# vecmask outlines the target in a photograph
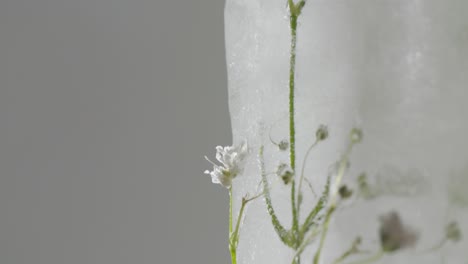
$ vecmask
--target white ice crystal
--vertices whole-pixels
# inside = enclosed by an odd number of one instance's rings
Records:
[[[213,184],[220,184],[228,189],[231,185],[232,181],[235,177],[243,172],[245,156],[246,158],[248,150],[247,144],[244,142],[237,146],[224,146],[226,147],[218,146],[216,148],[216,158],[222,165],[218,165],[205,157],[209,162],[213,164],[213,171],[206,170],[205,173],[211,175]]]

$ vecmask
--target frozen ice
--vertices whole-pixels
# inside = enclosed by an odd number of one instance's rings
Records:
[[[355,186],[359,175],[365,171],[371,186],[389,187],[374,199],[357,199],[344,206],[333,216],[321,263],[328,264],[345,251],[358,235],[363,239],[362,249],[376,251],[379,243],[379,216],[396,210],[404,222],[416,230],[419,237],[414,249],[387,255],[379,263],[466,263],[468,243],[464,238],[457,243],[448,243],[438,252],[419,254],[443,238],[445,225],[452,220],[458,221],[463,234],[468,235],[468,138],[468,0],[308,0],[299,19],[298,32],[296,76],[296,136],[297,168],[302,166],[302,158],[315,139],[315,131],[322,123],[328,127],[329,137],[312,151],[306,163],[306,175],[316,193],[320,194],[330,170],[346,149],[350,128],[359,127],[364,133],[364,140],[353,150],[345,182],[351,186]],[[290,37],[287,0],[226,0],[225,15],[226,52],[228,68],[229,100],[234,143],[248,142],[250,155],[243,175],[236,178],[233,184],[235,213],[239,209],[241,197],[247,194],[253,195],[261,191],[258,151],[261,145],[265,145],[265,164],[268,172],[275,172],[279,164],[288,162],[288,151],[282,151],[274,144],[288,139],[288,92]],[[259,199],[249,204],[242,227],[238,251],[238,264],[291,263],[294,252],[282,244],[274,231],[263,200]],[[291,227],[290,189],[273,173],[268,175],[272,190],[273,203],[283,225]],[[304,187],[303,216],[313,205],[316,198],[308,187]],[[302,256],[302,263],[311,263],[316,246],[310,246]],[[349,259],[360,259],[360,255]]]

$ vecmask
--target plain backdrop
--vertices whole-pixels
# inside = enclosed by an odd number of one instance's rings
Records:
[[[228,263],[227,236],[228,197],[226,190],[211,183],[210,177],[202,172],[211,167],[202,156],[214,156],[214,146],[231,144],[224,49],[223,15],[224,0],[0,0],[0,264],[139,264]]]

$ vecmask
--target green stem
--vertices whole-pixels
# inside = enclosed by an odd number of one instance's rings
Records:
[[[269,187],[268,182],[266,176],[264,160],[264,146],[261,146],[259,154],[260,158],[260,163],[262,180],[263,188],[263,194],[265,198],[265,202],[267,207],[267,210],[271,218],[272,224],[281,241],[286,245],[293,248],[294,247],[293,242],[294,241],[291,237],[288,231],[283,227],[278,218],[273,207],[271,199]]]
[[[291,44],[290,61],[289,84],[289,123],[290,145],[290,164],[292,169],[295,170],[295,115],[294,117],[295,111],[295,74],[296,52],[297,30],[297,23],[298,17],[292,13],[290,18],[291,36]]]
[[[349,264],[368,264],[376,262],[382,258],[384,256],[385,252],[383,250],[379,250],[375,255],[363,260],[356,261]]]
[[[348,165],[349,156],[352,150],[354,143],[350,143],[342,159],[339,164],[338,172],[337,173],[337,177],[335,181],[335,187],[331,196],[331,202],[332,206],[336,205],[337,200],[338,196],[338,190],[340,186],[347,167]]]
[[[236,264],[237,260],[236,260],[238,241],[239,243],[239,235],[240,227],[244,212],[246,206],[249,202],[254,200],[261,196],[262,195],[258,195],[248,199],[244,197],[242,200],[241,206],[236,223],[236,225],[233,233],[232,230],[232,222],[233,224],[232,217],[232,199],[231,200],[230,221],[230,231],[231,229],[230,236],[230,248],[232,264]],[[231,197],[232,197],[232,193],[230,190]]]
[[[295,78],[296,56],[297,32],[297,27],[298,19],[305,4],[305,0],[301,0],[296,4],[294,4],[293,0],[288,0],[290,12],[291,45],[290,58],[289,85],[289,126],[290,148],[290,166],[294,173],[296,172],[295,126]],[[299,240],[299,219],[296,201],[295,181],[293,177],[291,184],[291,196],[292,218],[292,230],[295,243],[295,250],[299,247],[301,243]]]
[[[338,264],[345,260],[348,257],[353,253],[350,251],[348,251],[346,252],[332,263],[334,264]]]
[[[435,251],[441,249],[445,244],[448,241],[447,238],[444,238],[440,241],[434,246],[430,248],[423,251],[425,253],[427,253]]]
[[[320,213],[326,204],[328,200],[329,195],[330,183],[330,175],[327,179],[324,190],[319,200],[312,211],[309,214],[306,218],[300,232],[301,238],[300,236],[300,240],[302,240],[304,235],[305,235],[314,224],[314,220],[316,216]]]
[[[289,84],[289,124],[290,146],[290,163],[291,169],[295,172],[295,131],[295,75],[296,53],[297,27],[297,23],[298,17],[295,13],[296,8],[294,4],[290,6],[291,12],[290,20],[291,36],[291,44],[290,61]],[[292,226],[293,236],[297,238],[299,231],[298,217],[296,203],[295,182],[294,177],[291,183],[291,196],[292,218],[293,221]],[[295,245],[296,249],[299,246],[300,242],[296,241]]]
[[[229,198],[230,196],[229,205],[229,235],[231,235],[233,230],[233,218],[232,220],[233,212],[233,192],[232,187],[233,186],[229,187]]]
[[[312,149],[317,145],[318,141],[317,139],[309,148],[304,157],[304,158],[301,171],[301,175],[299,180],[298,191],[298,201],[299,201],[300,201],[299,196],[301,195],[302,189],[302,185],[304,178],[304,174],[306,161]],[[298,214],[299,216],[301,203],[300,202],[298,202],[297,207]],[[312,191],[315,196],[315,193],[313,189],[312,190]]]
[[[330,206],[327,212],[321,237],[319,246],[316,253],[314,257],[313,263],[318,264],[327,234],[330,220],[332,215],[335,210],[337,205],[338,191],[339,185],[340,185],[347,167],[349,157],[354,143],[350,143],[344,155],[339,164],[338,172],[337,173],[337,177],[335,181],[335,189],[331,195],[331,199]]]
[[[336,206],[332,205],[327,212],[323,227],[323,229],[321,235],[319,246],[313,260],[313,264],[318,264],[320,259],[321,252],[323,248],[328,230],[331,217],[335,209],[335,207]]]
[[[230,252],[231,254],[231,264],[237,264],[236,251],[236,249],[235,248],[231,248]]]
[[[237,255],[236,251],[237,249],[236,245],[234,245],[232,240],[233,232],[233,194],[232,185],[229,189],[229,194],[230,198],[229,203],[230,208],[229,209],[229,246],[231,258],[231,263],[233,264],[237,264]]]
[[[239,236],[239,231],[240,225],[245,208],[246,205],[248,201],[244,198],[243,197],[239,214],[237,220],[236,226],[233,235],[233,243],[235,247],[236,249],[237,247]]]
[[[359,243],[360,243],[360,239],[356,239],[352,244],[351,247],[338,258],[332,263],[334,264],[338,264],[342,262],[347,258],[354,254],[360,253],[364,253],[364,251],[361,251],[357,248]]]
[[[304,250],[311,242],[319,233],[319,229],[317,228],[315,228],[307,238],[307,239],[304,240],[297,250],[296,253],[293,258],[292,264],[293,264],[297,263],[295,262],[297,257],[301,257],[300,256]]]
[[[300,256],[301,255],[298,255],[294,257],[293,260],[292,264],[300,264],[301,263]]]

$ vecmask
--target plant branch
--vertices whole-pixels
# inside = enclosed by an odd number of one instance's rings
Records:
[[[271,218],[272,223],[274,228],[280,239],[284,244],[290,247],[293,247],[293,240],[289,232],[283,227],[278,218],[273,207],[270,194],[269,187],[265,172],[264,157],[263,151],[265,147],[261,146],[260,151],[260,160],[261,172],[263,188],[263,194],[265,198],[265,202],[267,206],[267,210]]]
[[[237,264],[237,255],[236,250],[237,246],[233,244],[232,238],[233,232],[233,195],[232,184],[230,188],[229,186],[229,197],[230,195],[229,202],[229,247],[231,258],[231,264]]]
[[[348,165],[349,156],[351,152],[354,142],[351,142],[348,147],[339,164],[337,175],[334,185],[334,189],[331,198],[330,206],[327,212],[321,237],[319,246],[314,257],[313,263],[318,264],[320,257],[326,238],[331,217],[336,208],[337,204],[338,194],[338,186],[340,185]]]
[[[309,148],[306,153],[304,157],[301,171],[301,175],[299,180],[298,191],[298,200],[299,202],[297,204],[298,218],[299,216],[301,203],[300,202],[301,198],[300,200],[299,196],[302,195],[302,185],[304,178],[305,164],[308,157],[312,149],[317,145],[319,141],[317,139]],[[311,189],[312,191],[314,195],[316,195],[312,187]]]
[[[294,11],[296,6],[293,3],[290,7],[291,13],[290,17],[291,39],[290,65],[289,80],[289,125],[290,147],[290,165],[293,172],[296,172],[295,155],[295,88],[295,75],[296,53],[297,27],[297,22],[298,18]],[[298,233],[298,217],[296,203],[295,182],[294,177],[291,183],[291,196],[292,218],[292,230],[295,237],[297,237]],[[295,246],[298,247],[297,243]]]
[[[309,214],[305,220],[303,225],[302,226],[300,233],[302,237],[308,232],[310,228],[314,223],[314,221],[316,217],[322,210],[325,206],[328,200],[329,193],[330,187],[330,176],[329,176],[323,192],[322,195],[314,208]]]

